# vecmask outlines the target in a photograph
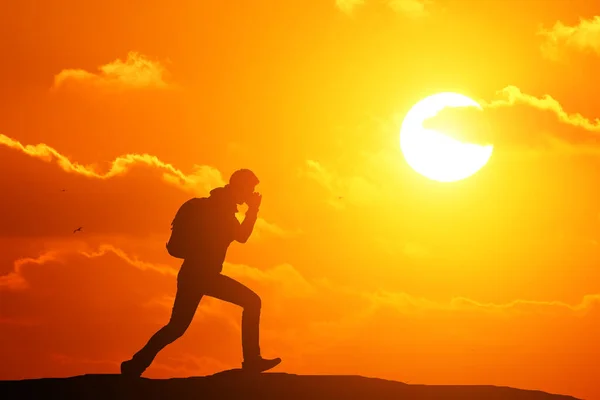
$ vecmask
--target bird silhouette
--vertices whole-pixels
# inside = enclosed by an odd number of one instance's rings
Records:
[[[73,231],[73,235],[74,234],[79,231],[82,231],[82,227],[79,227]]]
[[[65,192],[67,190],[63,188],[63,189],[60,190],[63,192]]]

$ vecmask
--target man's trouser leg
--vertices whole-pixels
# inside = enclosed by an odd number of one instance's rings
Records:
[[[183,335],[192,321],[199,303],[203,294],[201,290],[197,286],[196,282],[180,281],[178,278],[177,291],[170,320],[165,326],[155,333],[144,347],[139,352],[134,355],[133,360],[135,363],[145,370],[152,362],[158,353],[165,347]]]
[[[256,293],[241,283],[225,275],[219,274],[206,281],[202,286],[203,294],[241,306],[243,308],[241,328],[242,330],[242,344],[244,360],[251,360],[260,357],[259,334],[259,329],[261,305],[261,299]]]

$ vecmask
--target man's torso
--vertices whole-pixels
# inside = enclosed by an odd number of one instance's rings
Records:
[[[209,201],[202,205],[207,208],[200,210],[201,214],[195,222],[199,224],[197,234],[197,238],[193,238],[196,244],[194,252],[192,256],[185,259],[184,265],[204,270],[202,272],[220,272],[229,246],[235,238],[235,233],[240,224],[235,215],[236,207],[216,199],[209,198]]]

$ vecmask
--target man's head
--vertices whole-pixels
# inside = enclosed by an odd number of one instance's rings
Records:
[[[246,202],[253,193],[256,186],[260,182],[254,173],[248,169],[241,169],[236,171],[231,175],[228,186],[231,190],[235,200],[236,204],[240,205]]]

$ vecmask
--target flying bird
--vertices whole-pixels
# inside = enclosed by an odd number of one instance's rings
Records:
[[[73,231],[73,235],[74,234],[79,231],[82,231],[82,227],[79,227]]]

